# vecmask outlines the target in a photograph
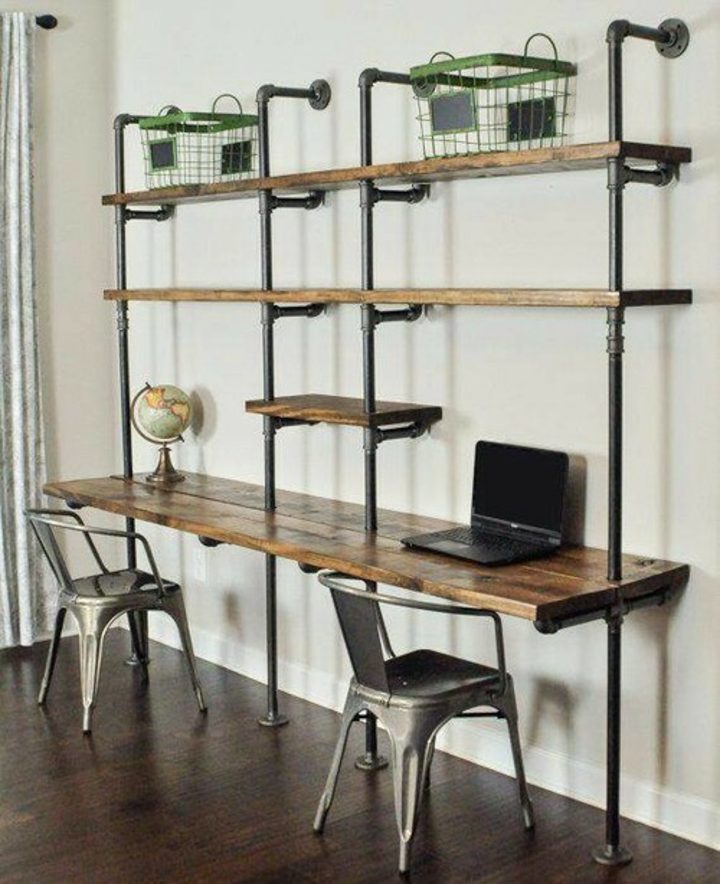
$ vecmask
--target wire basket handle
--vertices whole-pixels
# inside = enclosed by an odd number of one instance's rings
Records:
[[[182,113],[181,109],[175,105],[169,104],[164,106],[158,111],[157,116],[161,116],[166,113]]]
[[[244,115],[243,114],[243,109],[240,100],[234,95],[230,93],[223,93],[218,95],[213,102],[211,109],[211,113],[215,113],[217,104],[220,100],[224,98],[228,98],[232,100],[237,104],[239,111],[240,116]]]
[[[445,56],[449,59],[454,60],[455,56],[451,53],[446,51],[442,51],[435,52],[431,57],[428,64],[432,64],[438,56]]]
[[[554,54],[554,61],[557,66],[558,59],[558,53],[556,45],[552,38],[547,34],[543,32],[535,32],[526,41],[523,52],[523,59],[526,59],[528,55],[528,48],[532,40],[538,37],[544,38],[551,44]]]

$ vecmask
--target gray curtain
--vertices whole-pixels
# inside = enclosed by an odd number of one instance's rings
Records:
[[[47,617],[51,591],[37,550],[33,548],[24,516],[24,507],[40,505],[45,463],[41,421],[34,260],[31,135],[34,15],[13,12],[0,14],[0,360],[1,382],[0,409],[0,646],[28,645],[48,629]]]

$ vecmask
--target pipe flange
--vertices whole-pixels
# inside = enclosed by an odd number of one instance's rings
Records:
[[[660,24],[659,29],[670,34],[671,39],[665,43],[656,43],[656,49],[662,55],[669,58],[675,58],[683,54],[687,48],[690,40],[690,35],[688,27],[682,20],[675,18],[670,18],[665,20]]]
[[[331,99],[332,94],[330,84],[324,79],[314,80],[309,89],[313,93],[309,100],[310,106],[316,110],[322,110],[327,107]]]

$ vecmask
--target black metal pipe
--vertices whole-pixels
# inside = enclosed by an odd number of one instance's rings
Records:
[[[622,44],[621,29],[613,27],[619,23],[615,22],[609,26],[607,39],[608,45],[608,79],[609,137],[610,141],[623,140],[623,110],[622,87]]]
[[[272,196],[272,208],[299,208],[307,210],[315,209],[324,204],[325,196],[324,191],[312,191],[308,196],[298,197],[282,197]]]
[[[612,611],[606,607],[591,611],[559,618],[534,621],[535,629],[542,634],[551,635],[556,633],[560,630],[600,620],[607,620]],[[665,586],[648,594],[636,598],[624,600],[621,604],[623,615],[635,610],[650,607],[658,607],[666,604],[681,587],[677,586]]]
[[[426,432],[427,428],[426,424],[420,422],[416,422],[411,424],[394,427],[377,429],[376,433],[376,437],[378,444],[386,441],[404,439],[413,439],[418,438]]]
[[[312,303],[304,305],[274,305],[274,318],[277,319],[291,317],[300,317],[313,318],[319,316],[325,311],[327,305],[319,303]]]
[[[329,84],[323,80],[315,80],[308,89],[289,87],[277,87],[271,84],[261,86],[257,91],[259,177],[268,177],[270,173],[269,102],[273,97],[306,98],[314,109],[322,109],[327,106],[331,94]],[[267,714],[259,723],[274,727],[287,723],[287,718],[278,713],[277,688],[277,590],[276,558],[272,555],[266,555],[266,637],[267,659]],[[323,202],[323,193],[315,192],[304,198],[274,197],[272,190],[262,190],[259,195],[259,209],[261,221],[261,267],[262,289],[269,292],[273,290],[272,210],[277,207],[294,207],[313,208]],[[274,399],[275,389],[274,366],[274,323],[277,316],[315,315],[315,305],[280,308],[270,302],[262,304],[261,315],[263,338],[263,394],[266,401]],[[279,421],[266,414],[263,421],[265,476],[265,509],[272,511],[276,508],[275,436]]]
[[[127,221],[136,220],[146,220],[163,221],[168,220],[174,216],[174,205],[164,205],[156,210],[135,210],[125,209],[125,218]]]
[[[128,301],[117,301],[116,307],[121,417],[121,439],[123,459],[123,474],[125,478],[133,478],[133,459],[130,410],[131,405],[128,332],[129,328]],[[126,208],[122,203],[115,206],[116,260],[116,288],[123,291],[127,288],[126,217]],[[115,179],[116,193],[125,192],[125,168],[124,135],[125,128],[136,121],[137,117],[127,114],[117,116],[114,125]],[[135,543],[134,539],[129,537],[126,542],[128,567],[135,568],[137,561]],[[132,519],[126,519],[126,531],[134,533],[136,522]]]
[[[648,184],[660,187],[666,186],[671,183],[678,173],[678,165],[659,163],[655,170],[639,169],[626,166],[624,169],[624,181],[627,183],[637,183]]]
[[[422,314],[422,305],[410,305],[406,308],[379,310],[375,310],[375,323],[376,325],[388,322],[413,322],[420,318]]]
[[[430,192],[430,184],[417,184],[405,189],[384,189],[374,188],[374,201],[379,202],[383,201],[388,202],[402,202],[411,204],[415,204],[420,202],[428,196]]]
[[[606,821],[605,844],[594,850],[592,854],[595,861],[601,864],[614,866],[625,865],[632,861],[632,853],[620,843],[620,762],[621,740],[621,682],[622,612],[616,611],[607,617],[607,720],[606,743],[607,770],[606,789]]]
[[[607,700],[607,763],[608,767],[606,789],[606,843],[609,848],[616,849],[619,845],[620,834],[619,823],[620,734],[621,718],[620,698],[621,682],[621,637],[622,621],[620,617],[614,617],[608,621]]]
[[[53,14],[45,14],[36,16],[35,21],[37,26],[45,30],[51,30],[56,28],[58,24],[58,20]]]
[[[609,479],[608,502],[608,579],[620,581],[622,574],[622,445],[623,423],[623,356],[624,344],[623,333],[624,309],[620,307],[607,309],[608,395],[608,459]],[[613,291],[623,291],[623,205],[624,171],[620,159],[608,160],[609,226],[609,288]]]

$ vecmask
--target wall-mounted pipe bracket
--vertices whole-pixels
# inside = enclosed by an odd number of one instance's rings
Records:
[[[129,221],[136,220],[148,220],[160,222],[171,219],[175,213],[175,205],[163,205],[158,210],[135,210],[126,208],[124,213],[125,219]]]
[[[386,322],[413,322],[418,320],[422,315],[422,305],[413,304],[405,308],[382,310],[377,309],[373,311],[372,322],[376,326]]]
[[[305,305],[283,305],[273,304],[272,309],[273,319],[278,319],[290,317],[300,317],[311,318],[319,316],[326,312],[327,304],[312,303]]]
[[[324,110],[330,102],[332,93],[329,83],[323,79],[319,79],[312,82],[308,88],[284,87],[279,87],[272,84],[266,84],[258,88],[256,97],[258,104],[268,104],[270,99],[278,97],[306,99],[314,110]]]
[[[279,208],[298,208],[308,210],[315,209],[325,204],[325,191],[311,191],[307,196],[297,197],[284,197],[271,194],[269,201],[269,208],[271,211]]]
[[[643,169],[639,169],[628,166],[624,166],[622,171],[623,183],[637,183],[648,184],[660,187],[666,186],[679,177],[679,164],[667,162],[657,162],[655,170]]]
[[[677,18],[670,18],[665,20],[656,28],[636,24],[626,20],[615,20],[609,25],[606,38],[608,43],[615,44],[621,44],[628,36],[654,42],[659,53],[668,58],[675,58],[683,54],[689,45],[690,35],[687,25],[681,20]]]
[[[390,441],[400,439],[413,439],[418,438],[428,431],[429,425],[424,422],[413,422],[413,423],[396,427],[391,427],[386,429],[380,428],[376,429],[375,434],[376,442],[379,444],[386,441]]]
[[[609,623],[618,623],[629,613],[637,609],[649,607],[660,607],[669,602],[677,591],[677,587],[666,586],[640,597],[626,600],[621,603],[589,612],[564,617],[550,618],[534,621],[535,629],[542,634],[554,634],[563,629],[599,620],[603,620]]]
[[[405,189],[382,189],[377,187],[371,182],[365,182],[366,186],[361,189],[361,206],[366,205],[369,199],[371,205],[375,205],[380,202],[403,202],[409,204],[417,204],[429,197],[430,191],[430,184],[414,184],[410,187]]]
[[[274,425],[274,429],[278,430],[289,427],[306,426],[315,426],[319,421],[306,420],[295,418],[291,418],[277,417],[273,416],[272,419]]]

